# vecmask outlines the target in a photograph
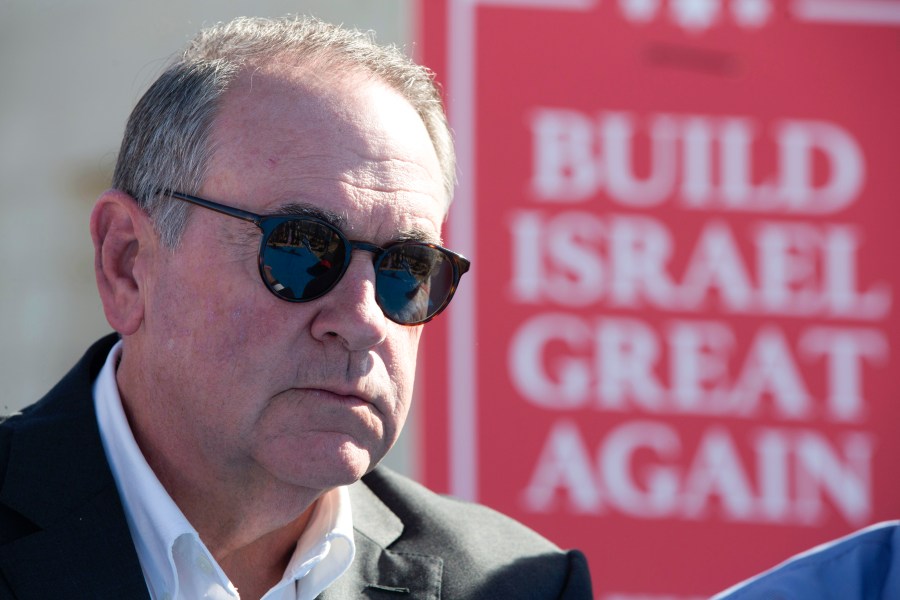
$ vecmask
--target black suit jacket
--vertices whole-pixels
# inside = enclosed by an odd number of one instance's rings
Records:
[[[102,447],[93,406],[92,385],[117,337],[111,335],[92,346],[78,364],[41,401],[0,424],[0,597],[27,600],[98,598],[123,599],[149,598],[117,489]],[[348,598],[444,598],[477,599],[500,598],[592,598],[585,557],[576,551],[565,553],[523,526],[487,508],[435,495],[416,483],[380,467],[350,488],[357,554],[349,571],[319,597],[328,600]]]

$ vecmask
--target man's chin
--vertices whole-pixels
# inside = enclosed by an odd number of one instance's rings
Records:
[[[268,470],[283,481],[289,482],[294,486],[323,491],[337,487],[354,483],[376,467],[383,455],[374,456],[371,451],[352,443],[345,443],[329,452],[307,453],[305,457],[301,454],[293,454],[290,460],[276,461],[282,464],[271,464]]]

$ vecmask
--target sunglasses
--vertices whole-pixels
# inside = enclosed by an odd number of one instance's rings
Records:
[[[447,306],[454,294],[462,275],[468,271],[470,263],[466,258],[436,244],[414,241],[400,241],[382,247],[362,241],[350,240],[332,224],[315,216],[297,215],[260,215],[180,192],[162,191],[162,195],[178,199],[233,217],[254,223],[263,232],[258,257],[259,272],[266,287],[278,298],[291,302],[307,302],[322,297],[338,283],[347,270],[354,248],[372,253],[375,272],[375,295],[377,303],[387,318],[401,325],[418,325],[429,321]]]

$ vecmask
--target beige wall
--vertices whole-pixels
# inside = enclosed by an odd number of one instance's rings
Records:
[[[14,411],[38,399],[70,368],[91,342],[109,331],[100,307],[93,276],[93,254],[88,229],[89,212],[98,194],[108,186],[125,120],[137,99],[191,35],[201,26],[241,15],[275,16],[290,12],[313,14],[324,19],[377,31],[379,40],[411,48],[411,0],[158,0],[137,2],[129,0],[0,0],[0,269],[0,414]],[[404,445],[393,457],[394,466],[409,472],[409,453]]]

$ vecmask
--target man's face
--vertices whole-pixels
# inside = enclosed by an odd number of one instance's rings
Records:
[[[421,326],[407,327],[388,321],[375,301],[372,255],[356,251],[345,275],[331,292],[313,302],[294,304],[278,299],[264,287],[258,271],[257,256],[260,234],[255,225],[195,207],[178,249],[173,254],[160,253],[145,281],[145,318],[137,342],[146,365],[145,379],[158,417],[168,425],[170,451],[187,452],[218,477],[253,484],[270,480],[319,490],[354,481],[376,465],[395,441],[408,413]],[[275,65],[243,76],[224,99],[213,130],[214,157],[199,196],[259,213],[285,213],[298,205],[340,215],[345,236],[382,246],[408,234],[438,242],[445,208],[440,167],[424,125],[411,106],[395,92],[381,84],[359,78],[341,84],[299,76],[296,70]]]

